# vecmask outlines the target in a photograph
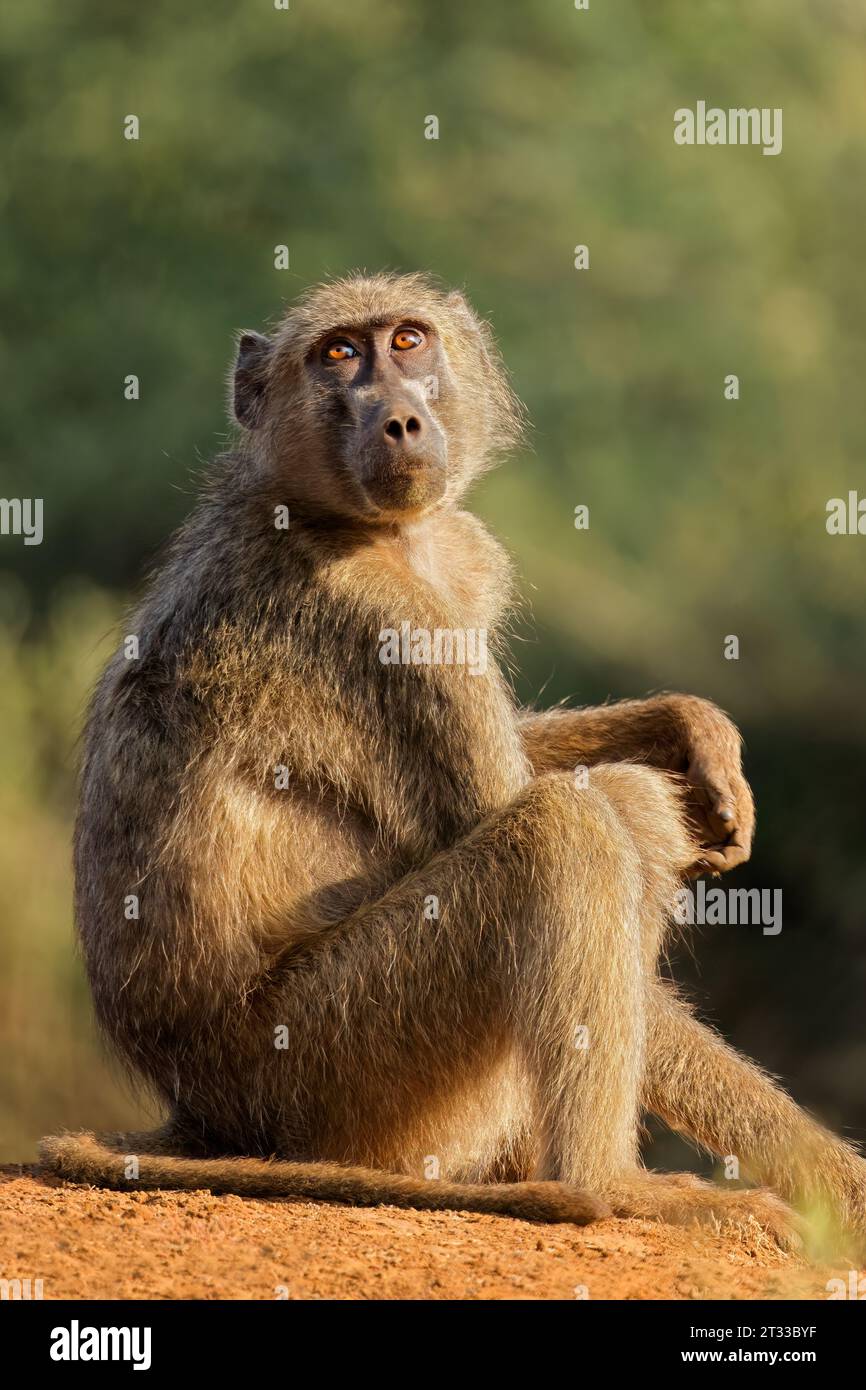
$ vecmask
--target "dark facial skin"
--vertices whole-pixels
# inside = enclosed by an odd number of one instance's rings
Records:
[[[440,341],[430,325],[403,320],[330,331],[308,356],[307,367],[328,403],[325,413],[328,452],[348,470],[374,509],[389,513],[426,509],[443,495],[446,484],[447,447],[445,432],[428,404],[438,397],[444,362]]]

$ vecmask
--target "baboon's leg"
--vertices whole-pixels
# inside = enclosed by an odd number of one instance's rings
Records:
[[[534,1085],[523,1058],[514,1046],[510,1046],[504,1057],[498,1060],[489,1075],[472,1083],[470,1092],[440,1141],[447,1169],[459,1182],[478,1183],[526,1182],[537,1167],[537,1142],[533,1131]]]
[[[531,1174],[592,1188],[617,1213],[686,1222],[703,1219],[760,1225],[786,1244],[790,1214],[772,1194],[721,1191],[686,1175],[648,1174],[637,1165],[638,1100],[645,1066],[645,1014],[650,986],[646,962],[658,945],[673,887],[694,850],[683,831],[678,798],[667,778],[642,768],[614,766],[595,770],[589,789],[577,790],[570,775],[543,776],[461,842],[336,929],[332,939],[303,956],[289,956],[269,986],[265,1026],[287,1021],[296,1047],[284,1056],[301,1087],[277,1077],[288,1135],[306,1135],[306,1155],[420,1173],[425,1156],[443,1154],[442,1176],[469,1155],[472,1178],[505,1163],[508,1178],[518,1178],[531,1150],[538,1156]],[[532,1083],[530,1134],[518,1106],[516,1133],[506,1137],[495,1123],[455,1145],[452,1124],[455,1104],[512,1049]],[[638,807],[627,826],[613,802],[625,804],[638,792]],[[425,922],[422,905],[433,894],[439,901],[439,919]]]
[[[674,894],[681,881],[677,874],[689,866],[696,850],[683,826],[683,805],[677,783],[665,775],[639,765],[619,763],[592,768],[589,781],[606,796],[624,824],[638,852],[642,873],[641,928],[646,1002],[651,1020],[657,1021],[656,995],[662,988],[657,976],[658,955],[664,941]],[[759,1191],[749,1192],[709,1185],[688,1174],[648,1173],[643,1171],[623,1174],[600,1189],[616,1214],[653,1217],[679,1222],[702,1218],[751,1227],[754,1221],[772,1233],[782,1245],[798,1244],[798,1237],[791,1213],[771,1192]],[[696,1080],[684,1065],[682,1072],[683,1087],[691,1092]],[[651,1047],[658,1049],[659,1041],[654,1029]]]
[[[681,887],[682,875],[694,860],[699,848],[686,828],[683,797],[680,783],[666,773],[641,765],[621,762],[594,766],[589,772],[589,782],[608,798],[627,831],[638,853],[642,880],[641,915],[643,957],[647,987],[655,980],[658,960],[668,929],[677,889]]]
[[[768,1184],[786,1198],[806,1207],[829,1206],[843,1225],[866,1232],[866,1162],[853,1148],[812,1119],[759,1068],[695,1018],[670,987],[658,983],[650,1003],[647,1069],[643,1091],[644,1106],[712,1153],[739,1158],[743,1174]]]
[[[646,986],[641,933],[645,880],[634,840],[599,786],[577,791],[569,774],[539,778],[456,846],[440,854],[305,951],[289,951],[267,979],[255,1008],[262,1022],[263,1084],[279,1102],[293,1154],[418,1172],[460,1097],[512,1045],[518,1049],[532,1081],[534,1120],[539,1149],[537,1175],[601,1189],[613,1175],[636,1168],[638,1099],[644,1064]],[[275,1051],[270,1042],[275,1024],[288,1024],[290,1051]],[[439,915],[428,921],[423,910],[436,900]]]

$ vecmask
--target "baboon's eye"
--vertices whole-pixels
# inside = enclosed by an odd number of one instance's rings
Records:
[[[328,345],[324,350],[323,357],[325,360],[336,361],[345,361],[358,355],[357,349],[350,343],[344,340],[336,340]]]
[[[418,330],[411,328],[401,328],[394,336],[392,343],[392,347],[399,351],[404,351],[419,346],[423,341],[423,336]]]

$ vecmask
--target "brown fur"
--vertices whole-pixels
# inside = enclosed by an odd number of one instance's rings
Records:
[[[792,1226],[783,1206],[769,1194],[733,1192],[640,1169],[637,1138],[642,1103],[718,1153],[733,1152],[792,1199],[820,1191],[855,1225],[863,1220],[864,1164],[691,1016],[656,974],[672,897],[684,873],[736,863],[748,855],[754,817],[734,726],[708,702],[675,695],[588,711],[519,712],[493,656],[482,675],[459,665],[381,665],[378,634],[387,627],[501,630],[511,593],[509,561],[496,541],[458,502],[467,485],[515,436],[521,418],[488,333],[461,296],[444,294],[421,277],[369,276],[318,287],[290,312],[271,339],[243,334],[234,381],[234,410],[246,430],[236,451],[223,458],[127,630],[140,636],[140,659],[111,661],[90,708],[76,839],[77,920],[98,1019],[119,1054],[170,1109],[162,1135],[44,1140],[45,1169],[79,1181],[125,1184],[118,1153],[141,1153],[140,1184],[507,1212],[543,1220],[589,1220],[607,1210],[673,1219],[757,1220],[784,1241]],[[346,335],[363,350],[334,366],[321,348]],[[392,333],[408,322],[424,339],[409,355],[394,350]],[[569,769],[591,764],[589,786],[579,789]],[[290,529],[274,528],[274,507],[289,505]],[[139,896],[140,919],[124,918],[127,895]],[[440,1163],[440,1180],[423,1177],[430,1155]],[[288,787],[275,788],[275,767],[288,769]],[[288,1050],[274,1048],[277,1028],[287,1029]],[[578,1028],[588,1029],[589,1048],[574,1046]]]
[[[139,1163],[135,1185],[145,1188],[168,1187],[190,1191],[206,1188],[216,1194],[225,1193],[256,1197],[294,1197],[367,1206],[382,1204],[428,1210],[460,1210],[502,1214],[548,1223],[565,1222],[582,1225],[610,1213],[603,1201],[559,1182],[492,1183],[474,1185],[419,1180],[413,1177],[338,1164],[320,1163],[294,1163],[271,1159],[207,1159],[179,1157],[170,1147],[155,1141],[153,1133],[101,1136],[82,1134],[50,1137],[42,1142],[42,1162],[59,1177],[127,1191],[132,1181],[125,1166],[131,1148]]]

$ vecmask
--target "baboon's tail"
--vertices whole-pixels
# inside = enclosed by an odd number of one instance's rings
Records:
[[[99,1136],[86,1132],[47,1137],[39,1143],[41,1171],[70,1181],[121,1190],[154,1189],[208,1190],[216,1194],[298,1198],[363,1206],[389,1205],[426,1210],[457,1210],[503,1214],[539,1222],[586,1224],[610,1215],[610,1209],[600,1198],[579,1188],[555,1182],[527,1182],[496,1184],[459,1184],[330,1163],[298,1163],[275,1159],[182,1157],[166,1151],[166,1138],[159,1133]]]

